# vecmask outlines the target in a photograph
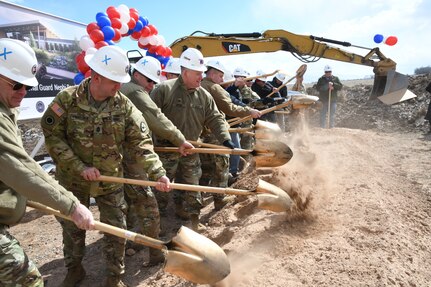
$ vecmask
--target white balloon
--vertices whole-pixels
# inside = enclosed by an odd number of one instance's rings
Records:
[[[165,46],[166,42],[165,43],[165,39],[162,35],[158,34],[156,36],[158,39],[158,45],[160,45]]]
[[[139,43],[145,46],[145,45],[149,44],[149,40],[148,38],[150,37],[140,37],[139,39]]]
[[[95,44],[94,43],[89,36],[85,35],[81,37],[79,44],[80,48],[84,51],[87,51],[89,48],[94,47]]]
[[[92,47],[90,49],[89,47],[86,51],[86,55],[90,55],[94,54],[97,50],[96,48]]]
[[[130,16],[129,12],[125,13],[126,12],[120,12],[120,18],[121,22],[126,22],[127,24],[130,20]]]
[[[121,12],[126,13],[128,14],[130,10],[129,10],[128,6],[124,4],[120,4],[117,8],[117,9],[121,14]]]
[[[120,29],[119,30],[122,35],[127,33],[129,29],[129,28],[127,24],[127,23],[122,22],[122,25]]]
[[[158,45],[158,40],[156,36],[154,35],[148,37],[149,39],[149,43],[152,45]]]

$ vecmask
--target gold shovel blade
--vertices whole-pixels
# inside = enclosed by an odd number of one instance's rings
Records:
[[[288,145],[282,142],[278,141],[263,139],[256,139],[256,145],[254,151],[254,155],[253,159],[254,159],[256,163],[256,167],[278,167],[283,165],[290,161],[293,156],[293,152]]]
[[[213,284],[222,280],[230,274],[230,264],[226,254],[216,243],[186,227],[182,226],[175,237],[173,237],[169,244],[164,269],[165,271],[179,276],[194,283],[201,284]]]
[[[258,208],[268,210],[275,212],[284,212],[290,210],[293,204],[293,202],[289,195],[283,190],[280,188],[263,180],[259,179],[258,186],[256,190],[258,199]]]

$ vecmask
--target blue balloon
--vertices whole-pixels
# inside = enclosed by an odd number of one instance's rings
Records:
[[[106,42],[110,45],[115,45],[115,42],[114,42],[111,40]]]
[[[149,20],[145,17],[139,16],[139,21],[141,21],[143,25],[143,27],[147,26],[149,24]]]
[[[112,40],[115,35],[115,30],[110,26],[105,26],[101,29],[104,35],[104,41],[107,42],[111,40]]]
[[[108,15],[106,13],[102,12],[98,12],[96,15],[96,23],[98,21],[100,17],[108,17]]]
[[[382,42],[383,42],[384,38],[384,36],[380,34],[376,34],[374,37],[374,42],[378,44]]]
[[[161,63],[162,64],[166,66],[170,58],[171,57],[161,57],[159,60]]]
[[[98,25],[101,29],[106,26],[111,26],[111,22],[108,16],[101,16],[97,19],[97,23]]]
[[[134,32],[138,32],[141,31],[144,26],[143,25],[141,21],[139,19],[136,23],[136,24],[133,30]]]
[[[84,81],[85,76],[80,72],[79,72],[75,75],[74,80],[74,84],[76,85],[80,84],[83,79]]]

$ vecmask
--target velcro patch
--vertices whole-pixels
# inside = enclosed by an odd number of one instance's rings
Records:
[[[59,117],[60,117],[64,114],[64,110],[58,103],[54,103],[51,107],[51,110]]]

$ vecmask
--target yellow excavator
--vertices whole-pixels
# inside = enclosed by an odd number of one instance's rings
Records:
[[[262,33],[255,32],[251,33],[223,34],[206,33],[197,31],[188,36],[176,40],[170,45],[173,57],[179,57],[184,50],[190,47],[199,49],[205,57],[281,51],[285,51],[289,52],[298,59],[306,63],[315,62],[322,58],[362,65],[373,67],[374,75],[374,83],[370,99],[378,98],[383,102],[387,104],[393,104],[416,96],[407,90],[408,82],[408,77],[395,71],[396,69],[396,63],[382,54],[379,48],[367,48],[353,45],[349,43],[310,35],[299,35],[283,30],[267,30]],[[331,46],[325,43],[329,43],[347,47],[351,46],[368,50],[367,54],[363,56],[348,52],[336,47]],[[203,36],[194,36],[199,33]]]

